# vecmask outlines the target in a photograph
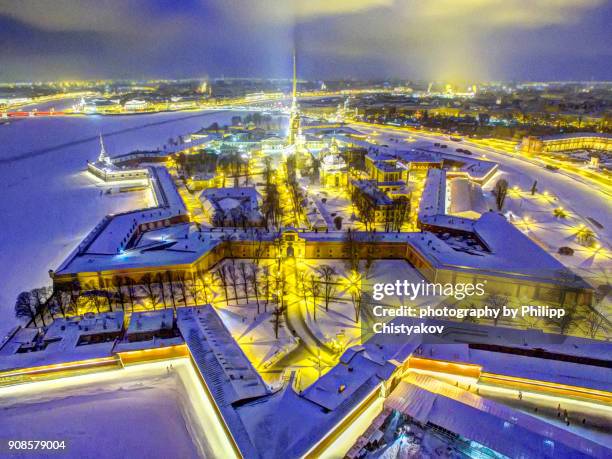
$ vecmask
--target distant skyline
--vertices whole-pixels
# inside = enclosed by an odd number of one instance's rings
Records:
[[[112,78],[135,78],[261,77],[286,78],[291,76],[291,50],[296,47],[299,58],[299,77],[309,79],[358,78],[396,78],[422,80],[529,80],[533,81],[570,80],[612,80],[612,2],[604,0],[315,0],[52,0],[0,0],[0,81]]]

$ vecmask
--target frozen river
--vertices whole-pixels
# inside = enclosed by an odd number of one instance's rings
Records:
[[[104,137],[107,151],[111,156],[139,149],[156,148],[166,144],[169,138],[195,131],[216,121],[227,125],[234,111],[210,112],[172,113],[110,117],[39,118],[12,120],[7,124],[0,124],[0,213],[2,217],[0,233],[0,338],[16,323],[13,313],[15,299],[19,292],[50,284],[48,269],[55,269],[68,253],[104,215],[147,205],[151,198],[148,191],[107,195],[102,193],[107,187],[83,172],[87,161],[96,159],[100,149],[98,138],[100,132]]]

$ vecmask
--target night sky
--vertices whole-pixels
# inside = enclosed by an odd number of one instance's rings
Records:
[[[294,46],[298,51],[300,76],[309,79],[394,77],[431,80],[612,80],[612,2],[602,0],[177,0],[0,0],[0,81],[93,78],[182,78],[211,76],[287,77],[291,73],[290,54]]]

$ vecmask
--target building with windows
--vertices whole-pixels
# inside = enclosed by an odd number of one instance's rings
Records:
[[[612,151],[612,135],[599,133],[569,133],[549,136],[536,137],[532,136],[525,137],[519,147],[521,152],[529,154],[548,153],[560,153],[581,150],[594,150],[611,153]]]
[[[329,153],[322,158],[320,166],[320,181],[323,186],[330,188],[346,188],[348,184],[348,174],[347,165],[343,158],[338,154]]]

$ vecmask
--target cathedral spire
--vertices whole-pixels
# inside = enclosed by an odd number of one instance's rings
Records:
[[[292,90],[292,112],[297,112],[297,73],[296,56],[296,52],[294,47],[293,52],[293,61],[292,59],[293,67]]]
[[[289,144],[294,145],[298,137],[301,133],[299,109],[297,99],[297,75],[296,52],[294,47],[293,54],[293,68],[292,91],[292,101],[290,114],[289,139]]]
[[[103,140],[103,138],[101,132],[99,136],[100,148],[100,153],[98,158],[98,162],[103,162],[109,164],[111,163],[109,158],[106,152],[105,147]]]

